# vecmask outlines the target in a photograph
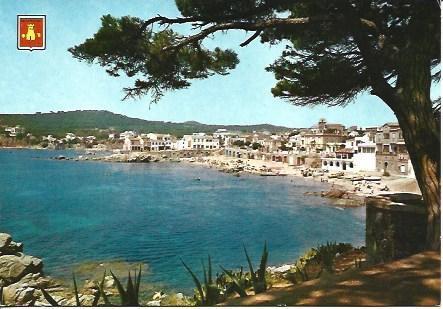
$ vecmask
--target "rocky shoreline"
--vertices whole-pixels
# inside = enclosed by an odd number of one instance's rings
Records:
[[[0,287],[3,293],[3,299],[6,305],[45,305],[40,289],[47,289],[48,291],[61,290],[61,285],[51,278],[43,275],[43,263],[41,259],[29,255],[23,254],[23,244],[13,241],[11,235],[4,233],[0,233]]]
[[[41,291],[47,291],[60,306],[76,306],[76,297],[71,286],[68,288],[55,279],[44,274],[42,260],[38,258],[23,253],[23,244],[13,241],[11,235],[4,233],[0,233],[0,306],[51,306]],[[192,305],[192,298],[181,293],[173,293],[169,295],[161,291],[153,293],[152,297],[142,300],[140,304],[147,306],[187,306]],[[82,306],[91,306],[100,292],[99,283],[94,280],[85,280],[79,287],[78,296]],[[291,284],[294,270],[298,262],[294,264],[286,264],[278,266],[268,266],[267,269],[273,281],[278,283],[274,286],[281,284]],[[342,255],[337,255],[336,271],[341,272],[353,266],[356,258],[364,260],[365,254],[359,249],[353,248],[349,245],[350,251]],[[119,296],[115,280],[110,276],[105,276],[103,285],[105,294],[110,298]],[[97,305],[105,305],[101,299]]]

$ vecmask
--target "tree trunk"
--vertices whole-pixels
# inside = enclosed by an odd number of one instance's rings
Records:
[[[409,112],[402,116],[398,117],[399,123],[402,129],[406,143],[408,151],[421,192],[427,209],[428,220],[426,245],[427,249],[440,250],[440,206],[441,202],[440,195],[441,191],[440,186],[440,129],[437,125],[438,122],[435,120],[432,113],[425,116],[423,111],[412,110],[408,108]]]
[[[440,169],[441,141],[440,122],[434,115],[430,96],[431,80],[431,64],[430,51],[435,41],[430,35],[425,35],[431,31],[423,31],[426,27],[422,20],[416,19],[411,25],[416,33],[415,40],[411,40],[409,46],[399,56],[400,63],[395,93],[395,102],[391,106],[399,121],[414,170],[427,210],[428,219],[426,248],[434,250],[440,250],[440,206],[441,202],[440,195]]]

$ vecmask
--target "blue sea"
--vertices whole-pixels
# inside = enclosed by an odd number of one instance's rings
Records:
[[[178,291],[189,292],[193,285],[192,280],[181,264],[180,257],[200,274],[201,262],[210,253],[216,272],[219,265],[229,268],[247,266],[242,246],[246,246],[253,260],[258,264],[264,242],[267,241],[270,252],[268,264],[275,265],[292,262],[307,249],[327,241],[348,242],[358,246],[364,244],[365,232],[365,208],[341,209],[331,206],[328,199],[303,194],[308,191],[318,191],[327,189],[327,184],[286,177],[263,177],[251,175],[236,177],[208,168],[181,163],[110,163],[94,161],[59,161],[49,159],[61,154],[71,157],[81,154],[70,151],[21,150],[1,149],[0,154],[0,231],[10,233],[16,241],[25,242],[25,253],[43,258],[45,273],[57,277],[71,277],[71,272],[78,264],[92,262],[121,261],[146,264],[149,269],[143,280]]]

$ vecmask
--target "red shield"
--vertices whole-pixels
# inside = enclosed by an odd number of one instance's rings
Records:
[[[44,50],[46,47],[46,15],[17,15],[17,48],[21,50]]]

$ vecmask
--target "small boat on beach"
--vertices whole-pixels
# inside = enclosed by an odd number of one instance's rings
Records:
[[[368,181],[381,181],[381,177],[373,176],[367,176],[363,178],[365,179],[363,180]]]
[[[278,174],[273,172],[262,172],[258,175],[263,176],[278,176]]]

